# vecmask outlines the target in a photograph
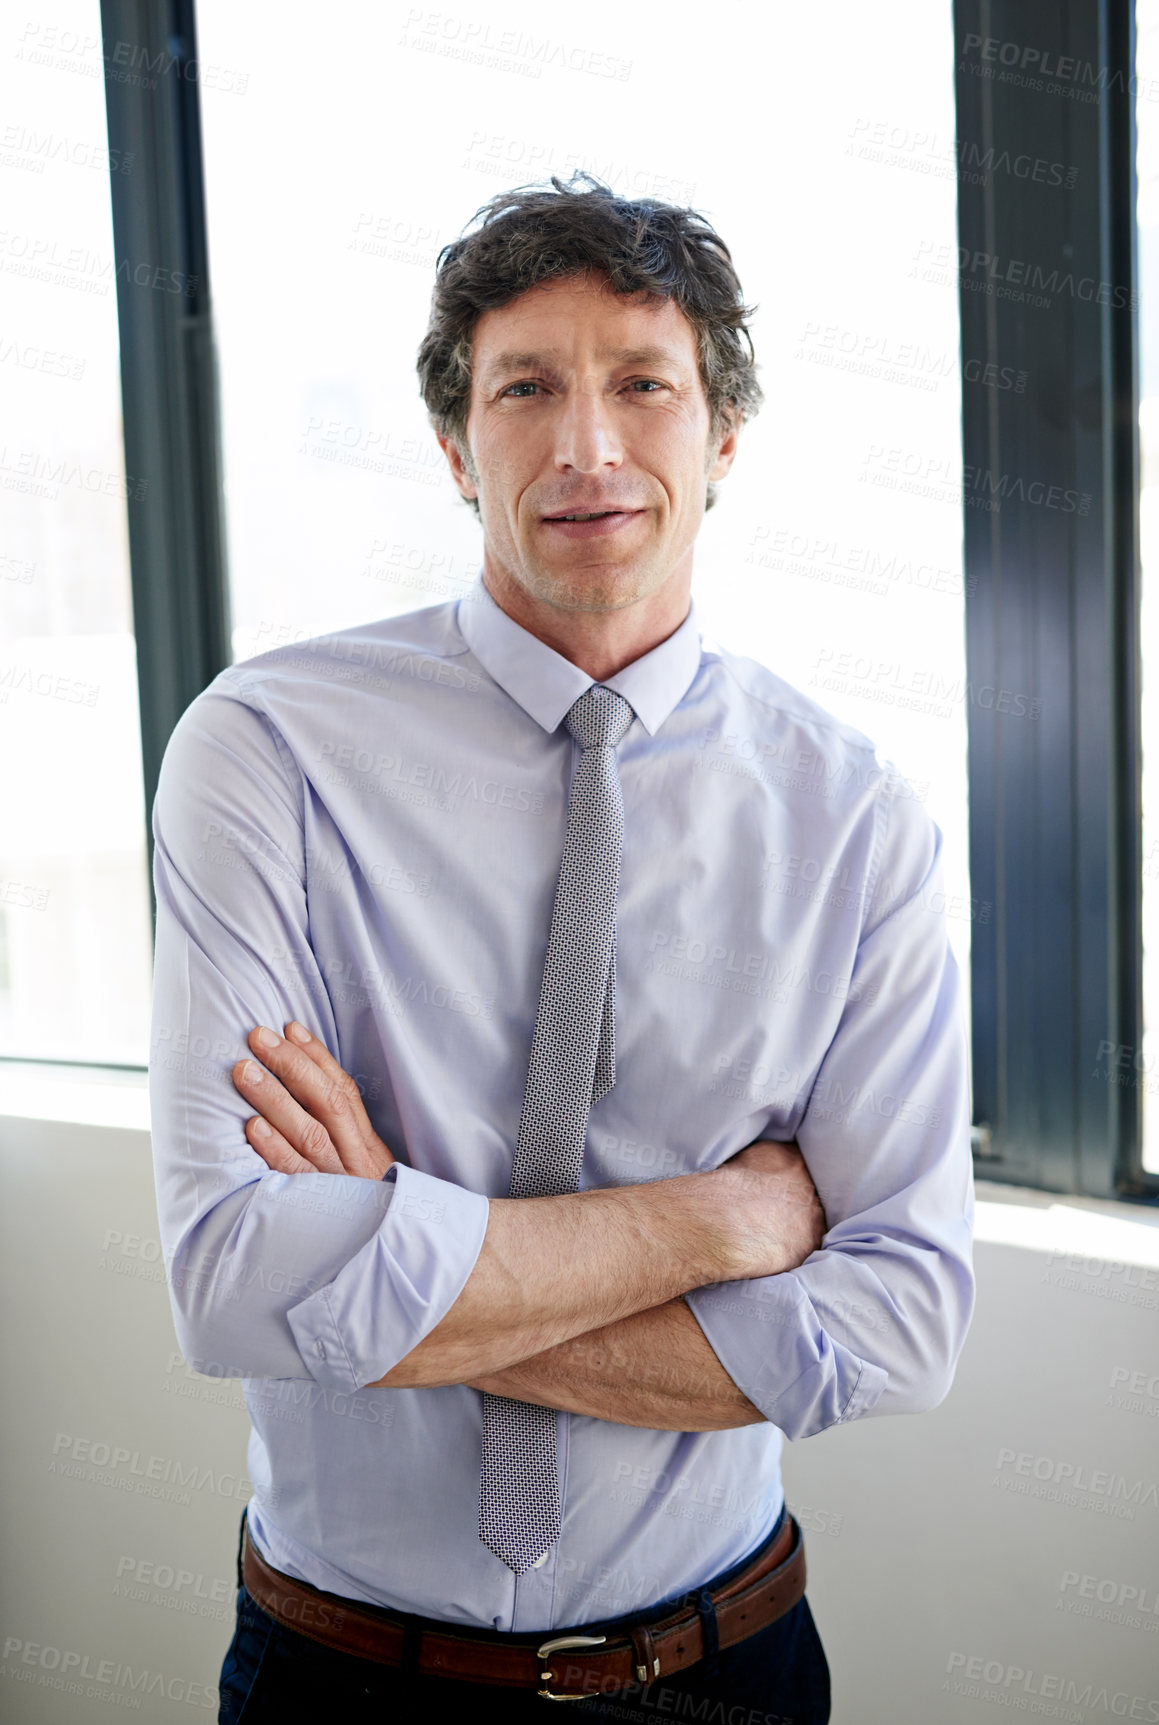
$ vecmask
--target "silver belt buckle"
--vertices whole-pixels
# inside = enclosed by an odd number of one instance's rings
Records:
[[[559,1649],[598,1645],[606,1642],[607,1636],[587,1636],[578,1635],[561,1637],[546,1641],[537,1648],[537,1656],[542,1662]],[[549,1688],[541,1688],[538,1692],[539,1696],[554,1701],[581,1701],[591,1697],[587,1695],[556,1694]],[[553,1680],[553,1671],[549,1668],[541,1669],[540,1676],[544,1682],[550,1684]]]

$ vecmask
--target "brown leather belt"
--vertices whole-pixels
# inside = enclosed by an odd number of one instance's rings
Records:
[[[246,1588],[262,1610],[284,1627],[330,1648],[397,1669],[403,1665],[405,1644],[412,1668],[423,1674],[529,1689],[551,1700],[579,1699],[647,1684],[697,1663],[704,1655],[703,1621],[695,1603],[684,1603],[653,1621],[633,1625],[609,1636],[594,1636],[582,1626],[572,1633],[525,1636],[455,1628],[427,1619],[411,1619],[318,1590],[269,1566],[252,1545],[246,1526],[241,1570]],[[803,1541],[799,1525],[787,1513],[780,1531],[745,1570],[711,1594],[721,1649],[734,1645],[787,1613],[804,1595],[806,1577]]]

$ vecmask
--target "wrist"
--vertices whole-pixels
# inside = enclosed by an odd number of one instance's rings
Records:
[[[747,1272],[739,1260],[731,1218],[730,1194],[719,1177],[721,1170],[695,1172],[620,1190],[637,1206],[651,1235],[660,1243],[664,1256],[676,1273],[671,1297],[680,1297],[697,1288],[742,1276]]]

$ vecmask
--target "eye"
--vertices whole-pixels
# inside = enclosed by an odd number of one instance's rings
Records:
[[[529,381],[521,381],[508,386],[501,392],[503,396],[507,396],[511,395],[513,391],[531,391],[536,390],[540,387],[536,383]],[[524,399],[527,397],[515,397]]]
[[[651,392],[668,387],[657,380],[651,379],[642,380],[632,380],[628,387],[634,391]]]

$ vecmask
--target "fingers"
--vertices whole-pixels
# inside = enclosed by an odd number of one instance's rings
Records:
[[[247,1039],[255,1055],[275,1076],[308,1117],[321,1126],[345,1168],[360,1159],[372,1130],[355,1083],[314,1037],[309,1036],[306,1046],[279,1036],[264,1026],[257,1026]],[[300,1150],[307,1148],[290,1134],[292,1143]]]
[[[343,1173],[374,1180],[381,1179],[395,1159],[371,1125],[356,1084],[320,1041],[296,1021],[289,1022],[286,1039],[264,1026],[256,1026],[247,1040],[259,1061],[239,1062],[234,1069],[234,1084],[300,1159],[293,1172],[305,1166],[329,1173]]]
[[[297,1152],[281,1133],[271,1126],[260,1116],[254,1116],[245,1124],[245,1135],[250,1145],[273,1171],[290,1174],[317,1171],[315,1165]]]
[[[293,1166],[280,1166],[278,1171],[295,1172],[311,1170],[342,1174],[343,1163],[325,1127],[302,1107],[281,1083],[255,1061],[246,1059],[238,1062],[233,1069],[233,1080],[239,1092],[273,1130],[274,1140],[264,1138],[253,1121],[247,1122],[246,1135],[253,1148],[273,1167],[266,1148],[284,1157],[288,1154],[297,1159]]]
[[[291,1021],[285,1025],[285,1038],[310,1059],[337,1089],[356,1099],[361,1108],[361,1095],[354,1080],[337,1061],[323,1042],[297,1021]]]
[[[343,1099],[349,1108],[352,1127],[351,1139],[358,1143],[357,1157],[349,1155],[346,1135],[337,1131],[335,1137],[347,1171],[367,1178],[380,1179],[396,1159],[374,1129],[367,1114],[357,1082],[332,1055],[323,1042],[297,1021],[290,1021],[285,1027],[286,1037],[317,1066],[329,1086],[330,1096]]]

